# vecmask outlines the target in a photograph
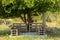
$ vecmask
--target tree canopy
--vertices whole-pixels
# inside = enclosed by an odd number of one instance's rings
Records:
[[[10,17],[8,16],[13,17],[18,17],[22,14],[30,14],[28,15],[33,14],[33,12],[40,12],[38,13],[42,12],[51,11],[55,11],[60,10],[60,6],[59,3],[60,5],[60,0],[0,0],[1,5],[0,3],[1,8],[0,9],[1,9],[3,10],[1,10],[0,11],[1,13],[1,11],[4,10],[3,13],[0,14],[3,14],[4,12],[4,15],[1,15],[0,16],[5,17]],[[36,14],[37,13],[35,13],[35,14]]]

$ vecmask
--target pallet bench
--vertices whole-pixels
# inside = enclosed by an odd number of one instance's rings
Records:
[[[12,27],[9,29],[11,30],[11,34],[12,36],[16,36],[20,34],[20,32],[28,32],[27,29],[27,25],[21,25],[19,22],[18,24],[14,23]],[[45,34],[45,29],[41,28],[40,25],[35,25],[37,24],[33,25],[29,25],[29,32],[37,32],[38,34],[43,35]],[[24,23],[23,22],[23,24],[24,24]]]

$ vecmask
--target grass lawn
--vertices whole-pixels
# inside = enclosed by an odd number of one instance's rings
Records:
[[[32,38],[34,37],[30,37],[20,36],[14,36],[16,37],[12,36],[13,37],[6,36],[2,36],[1,35],[0,40],[60,40],[60,38],[56,37],[54,37],[48,36],[44,38],[36,37]]]
[[[30,34],[23,34],[25,35],[22,34],[18,36],[8,36],[10,35],[4,36],[0,36],[0,40],[60,40],[60,28],[56,28],[56,33],[54,34],[47,34],[47,36],[43,36],[34,34],[35,33],[28,35]],[[27,35],[27,36],[26,37],[26,35]]]
[[[18,36],[8,36],[10,35],[4,36],[0,36],[0,40],[60,40],[60,32],[58,31],[60,31],[59,27],[56,31],[56,34],[51,34],[43,35],[39,35],[35,33],[23,33]]]

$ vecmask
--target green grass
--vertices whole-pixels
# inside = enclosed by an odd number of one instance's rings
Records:
[[[23,35],[22,33],[21,35],[18,36],[9,36],[10,35],[0,36],[0,40],[60,40],[60,28],[56,28],[56,33],[55,34],[51,34],[49,33],[49,34],[47,34],[47,36],[35,35],[34,32],[33,35],[31,34],[31,35],[25,34]],[[34,37],[33,36],[34,35]],[[37,36],[35,37],[35,36]],[[26,36],[27,35],[27,36]]]
[[[54,34],[47,34],[47,37],[43,38],[39,37],[40,35],[36,37],[29,37],[29,34],[28,36],[28,37],[27,37],[23,35],[15,36],[11,36],[11,37],[8,35],[6,34],[10,33],[6,30],[5,31],[6,27],[2,28],[5,29],[1,32],[0,33],[1,34],[3,35],[0,35],[0,40],[60,40],[60,28],[58,27],[56,27],[56,33]]]
[[[37,38],[31,38],[23,36],[11,36],[13,37],[6,36],[2,37],[4,36],[0,37],[0,40],[60,40],[60,38],[49,36],[48,36],[45,38],[35,37]]]

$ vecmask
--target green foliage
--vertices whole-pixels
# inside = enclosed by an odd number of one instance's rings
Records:
[[[0,18],[1,16],[6,18],[6,17],[19,17],[23,12],[24,14],[27,13],[28,14],[29,11],[32,14],[33,12],[46,12],[46,11],[56,11],[56,10],[60,10],[59,8],[60,8],[60,5],[59,4],[60,4],[60,1],[57,1],[57,0],[2,0],[0,2],[1,3],[1,6],[3,9],[2,10],[5,10],[1,12],[5,12],[4,13],[0,15]],[[1,8],[0,9],[1,9]],[[1,11],[1,10],[0,10]],[[36,14],[36,13],[35,14]],[[3,15],[4,14],[4,15]]]
[[[25,3],[26,7],[30,8],[34,6],[34,0],[24,0],[24,5]]]
[[[3,5],[4,6],[9,5],[9,4],[14,2],[14,0],[1,0]]]
[[[52,1],[47,0],[43,1],[45,0],[41,1],[39,1],[37,0],[35,4],[35,7],[37,11],[42,12],[50,11],[54,11],[57,10],[58,7],[56,2],[58,1],[53,0],[55,1],[50,0]]]

